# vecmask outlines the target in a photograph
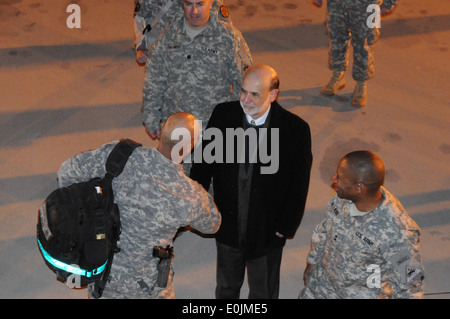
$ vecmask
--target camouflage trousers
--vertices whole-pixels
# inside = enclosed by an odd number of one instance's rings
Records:
[[[328,65],[331,70],[344,71],[348,70],[348,48],[351,41],[353,48],[353,62],[352,75],[354,80],[359,81],[364,81],[372,78],[374,74],[374,43],[378,40],[380,32],[378,28],[374,27],[369,27],[367,21],[373,12],[367,12],[368,1],[350,1],[327,1],[328,20],[327,23],[329,38],[329,56]],[[376,4],[377,1],[371,1]]]

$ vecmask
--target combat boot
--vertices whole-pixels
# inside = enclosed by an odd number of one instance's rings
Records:
[[[354,92],[352,101],[352,105],[361,107],[366,105],[367,97],[367,86],[365,81],[357,81]]]
[[[328,84],[321,89],[321,94],[328,96],[332,96],[333,95],[339,90],[344,88],[345,86],[344,71],[340,71],[334,70],[333,75]]]

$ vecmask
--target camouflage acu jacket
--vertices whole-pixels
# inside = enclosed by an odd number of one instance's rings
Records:
[[[146,74],[143,91],[143,120],[147,131],[160,130],[160,122],[165,120],[170,114],[177,112],[188,112],[194,115],[198,120],[208,121],[214,107],[219,103],[239,99],[243,72],[245,68],[252,64],[252,59],[247,45],[240,32],[230,24],[222,21],[212,14],[209,26],[192,40],[184,30],[184,16],[175,17],[173,22],[169,25],[150,52],[146,65]]]
[[[316,226],[311,239],[311,248],[307,259],[308,263],[315,266],[300,297],[306,298],[423,298],[423,269],[421,261],[419,242],[420,230],[416,223],[409,217],[398,200],[383,187],[384,200],[377,208],[370,212],[359,216],[351,216],[350,212],[353,204],[351,201],[341,199],[335,194],[327,209],[327,218],[320,224]]]
[[[133,45],[135,49],[148,50],[153,44],[160,34],[176,15],[183,16],[182,0],[135,0],[134,24],[135,34],[135,43]],[[214,0],[211,14],[218,17],[220,19],[231,24],[232,21],[228,11],[222,0]],[[152,30],[143,32],[147,25],[153,26]]]

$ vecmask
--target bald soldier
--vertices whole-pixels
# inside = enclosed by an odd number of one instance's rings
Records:
[[[398,200],[383,187],[385,168],[383,161],[378,155],[368,151],[356,151],[348,154],[342,158],[332,179],[335,193],[328,206],[326,219],[314,229],[311,241],[311,246],[304,275],[305,287],[300,294],[301,298],[423,298],[423,268],[421,262],[419,240],[420,230],[416,223],[410,218]]]
[[[153,249],[170,247],[178,229],[188,225],[202,233],[215,233],[221,224],[221,217],[210,195],[197,183],[186,176],[180,163],[183,157],[189,154],[199,135],[200,131],[195,117],[187,113],[175,113],[169,117],[162,127],[161,139],[157,148],[138,147],[131,155],[121,175],[114,179],[112,186],[116,202],[120,210],[122,231],[118,245],[121,251],[115,255],[110,274],[111,277],[103,292],[102,298],[174,298],[174,293],[171,272],[166,288],[157,283],[159,258],[153,256]],[[76,182],[85,181],[98,176],[104,176],[107,157],[118,141],[106,144],[95,150],[79,154],[63,163],[58,173],[59,186],[67,186]],[[92,285],[88,290],[90,297],[94,297]]]

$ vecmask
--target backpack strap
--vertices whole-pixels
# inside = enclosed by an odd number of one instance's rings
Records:
[[[119,176],[122,172],[127,161],[132,152],[138,147],[142,145],[130,139],[121,139],[108,156],[106,164],[106,171],[114,177]]]

